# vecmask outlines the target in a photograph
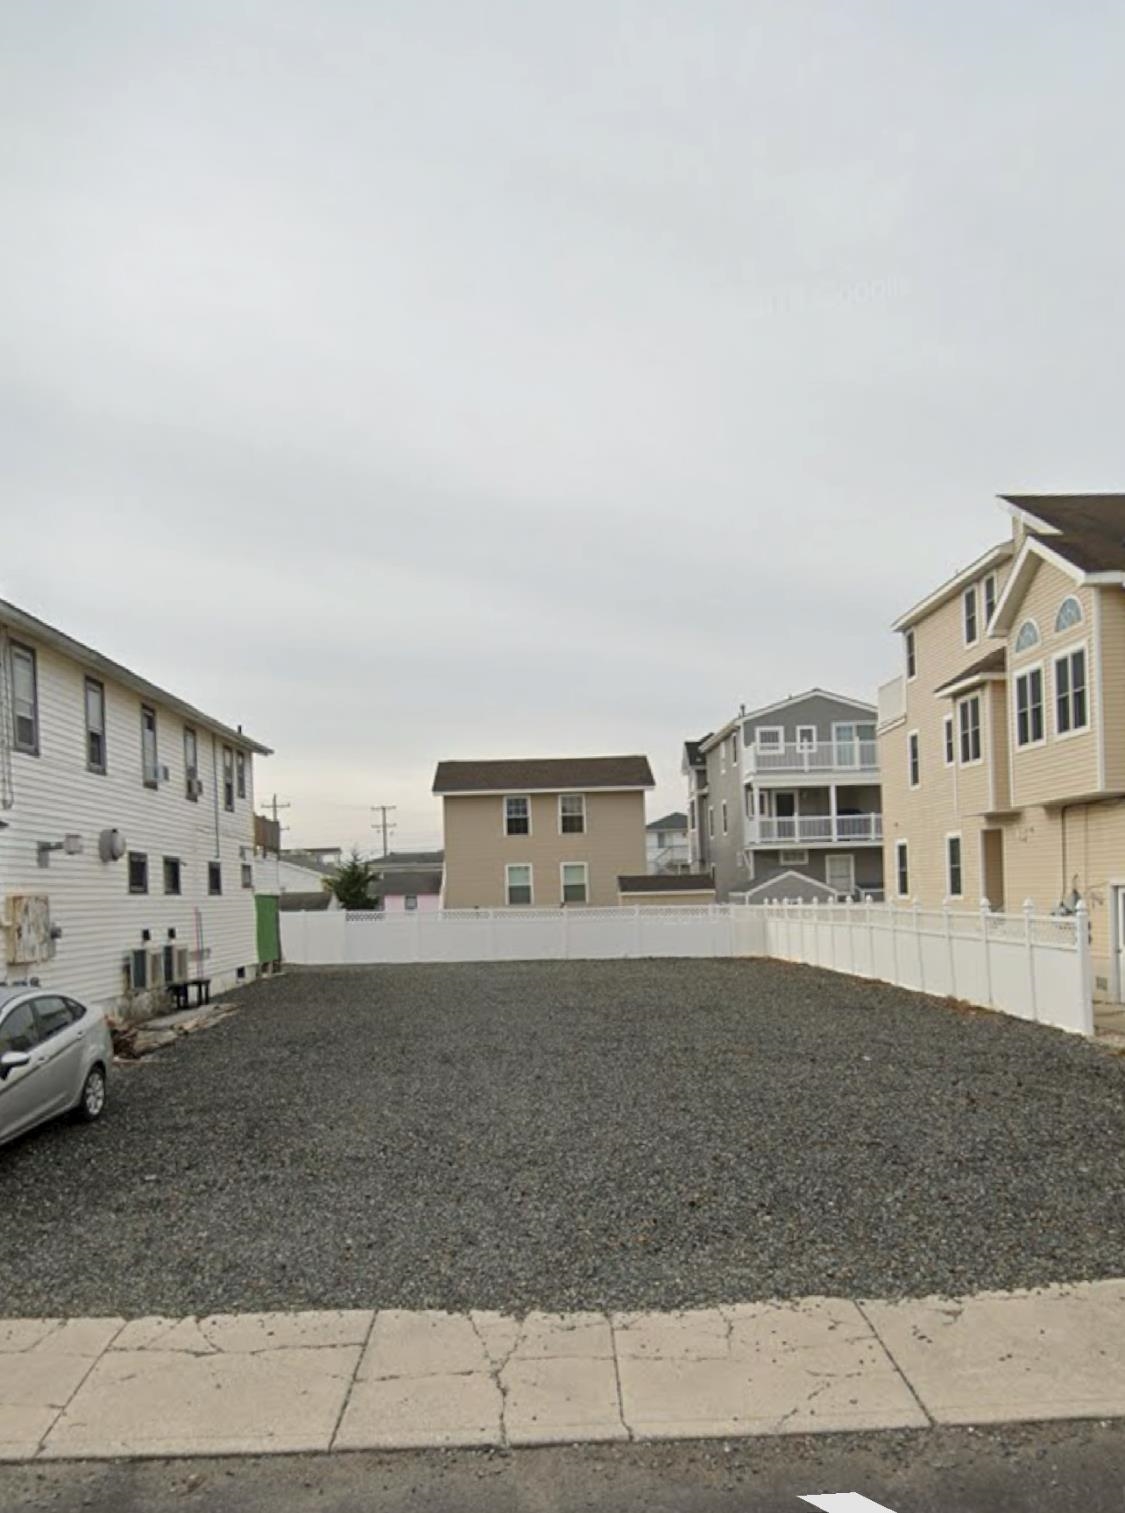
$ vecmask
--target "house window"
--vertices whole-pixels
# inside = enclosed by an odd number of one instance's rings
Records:
[[[913,731],[908,734],[908,771],[910,787],[917,788],[920,783],[920,740],[918,731]]]
[[[1080,623],[1083,617],[1080,602],[1072,596],[1065,599],[1060,606],[1055,621],[1055,632],[1062,632]]]
[[[827,884],[836,894],[849,895],[855,891],[855,857],[847,853],[830,853],[826,856],[825,871],[825,879]]]
[[[908,680],[914,679],[917,671],[915,630],[907,629],[904,634],[906,673]]]
[[[692,832],[696,831],[697,827],[697,819],[696,800],[694,797],[689,800],[689,825]]]
[[[714,811],[713,806],[708,806],[708,834],[709,838],[714,838]]]
[[[778,852],[780,864],[795,865],[806,865],[808,861],[808,849],[783,849]]]
[[[185,726],[183,734],[186,797],[193,802],[198,801],[200,789],[198,774],[198,748],[197,733],[193,728]]]
[[[35,650],[13,643],[10,648],[13,706],[13,744],[14,750],[39,756],[39,721],[37,683],[37,662]]]
[[[245,752],[239,751],[236,754],[237,794],[240,799],[245,799],[247,795],[247,761]]]
[[[150,706],[141,706],[142,758],[143,785],[154,788],[158,786],[157,746],[157,724],[156,713]]]
[[[963,600],[964,640],[966,646],[974,644],[978,638],[977,591],[975,585],[965,590]]]
[[[404,895],[404,910],[407,912],[415,912],[418,908],[418,897],[415,895]]]
[[[1017,746],[1024,747],[1044,740],[1043,672],[1041,667],[1035,667],[1019,674],[1015,680],[1016,698],[1016,736]]]
[[[211,860],[208,864],[208,895],[213,896],[218,896],[222,894],[222,875],[221,862]]]
[[[1030,649],[1039,644],[1040,638],[1038,628],[1034,620],[1030,619],[1022,623],[1016,637],[1014,649],[1017,654]]]
[[[180,895],[182,891],[181,863],[179,858],[164,856],[163,861],[163,890],[166,895]]]
[[[943,720],[943,745],[945,766],[954,766],[955,756],[954,720],[952,715],[946,715]]]
[[[980,698],[978,694],[962,701],[958,708],[961,765],[967,765],[981,760],[981,733]]]
[[[759,749],[776,750],[782,745],[783,737],[783,727],[758,727],[755,736],[755,742]]]
[[[223,772],[223,795],[224,809],[228,812],[234,812],[235,800],[234,753],[230,747],[224,746],[222,750]]]
[[[564,903],[586,903],[588,898],[588,868],[586,863],[563,863],[562,868],[562,895]]]
[[[732,766],[737,766],[738,760],[738,736],[735,732],[731,737],[731,758]]]
[[[86,758],[88,770],[102,774],[106,773],[105,686],[99,681],[87,676],[84,687],[86,738]]]
[[[1086,655],[1083,647],[1055,659],[1056,732],[1061,735],[1075,732],[1085,728],[1088,722],[1086,682]]]
[[[559,803],[560,817],[560,834],[585,834],[585,797],[581,794],[574,795],[560,795]]]
[[[148,863],[146,854],[129,851],[127,861],[128,890],[130,894],[148,894]]]
[[[528,797],[506,797],[504,801],[505,834],[509,836],[530,834],[530,805]]]
[[[249,889],[253,888],[253,871],[252,864],[248,863],[241,863],[241,884],[244,889]]]
[[[959,835],[947,836],[946,844],[947,858],[947,893],[950,898],[960,898],[963,893],[962,862],[962,841]]]
[[[809,750],[816,747],[817,742],[817,731],[815,726],[809,725],[799,725],[796,731],[796,742],[799,749]]]
[[[995,574],[990,574],[984,579],[983,586],[984,613],[986,630],[991,621],[995,610],[997,598],[997,586]]]
[[[728,832],[728,809],[727,802],[723,799],[721,806],[722,832],[725,836]]]
[[[895,846],[896,872],[896,890],[899,897],[907,897],[909,893],[908,843],[904,840],[898,840]]]
[[[532,904],[532,866],[525,864],[513,864],[506,867],[506,901],[509,906]]]

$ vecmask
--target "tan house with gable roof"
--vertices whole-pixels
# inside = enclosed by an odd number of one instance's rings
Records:
[[[1070,496],[1009,496],[1002,501],[1011,516],[1011,535],[901,617],[894,626],[903,639],[904,672],[880,690],[879,733],[888,895],[928,907],[977,907],[981,900],[1011,913],[1030,899],[1038,912],[1073,908],[1080,896],[1091,914],[1096,995],[1119,1000],[1125,996],[1125,494]]]
[[[432,790],[442,798],[445,858],[444,907],[448,909],[578,905],[617,906],[619,876],[646,872],[645,793],[655,785],[651,769],[644,755],[572,758],[442,761],[437,767]]]

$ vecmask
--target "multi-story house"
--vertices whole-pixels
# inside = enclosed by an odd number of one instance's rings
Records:
[[[875,737],[875,706],[820,689],[813,689],[749,712],[743,707],[735,717],[700,741],[686,743],[683,767],[689,781],[689,830],[693,867],[713,870],[720,900],[738,892],[759,903],[774,898],[881,896],[883,887],[882,812],[878,755]]]
[[[680,811],[674,811],[648,823],[646,829],[647,870],[649,874],[670,873],[687,873],[691,864],[687,815]]]
[[[644,807],[646,792],[654,786],[650,765],[644,755],[439,762],[432,790],[442,798],[445,864],[443,904],[446,909],[576,905],[617,906],[619,876],[644,874],[646,855]]]
[[[143,1014],[165,982],[207,977],[216,992],[258,970],[254,876],[253,758],[269,749],[11,604],[0,602],[0,978],[37,977],[44,986],[73,994],[125,1014]]]
[[[884,784],[887,875],[894,898],[932,908],[980,905],[1015,912],[1029,899],[1037,911],[1070,911],[1084,898],[1090,917],[1096,992],[1120,1000],[1125,982],[1125,569],[1125,495],[1005,497],[1001,502],[1011,516],[1008,536],[894,622],[902,641],[903,672],[880,690],[879,736]]]

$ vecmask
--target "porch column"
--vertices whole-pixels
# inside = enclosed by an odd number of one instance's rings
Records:
[[[835,782],[831,782],[829,791],[830,803],[831,833],[831,839],[834,843],[837,839],[837,790]]]

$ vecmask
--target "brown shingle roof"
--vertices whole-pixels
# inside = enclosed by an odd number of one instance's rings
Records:
[[[1125,571],[1125,494],[1091,494],[1081,495],[1002,496],[1010,503],[1056,530],[1059,534],[1040,534],[1044,544],[1084,572]]]
[[[1006,651],[1001,648],[989,653],[960,672],[935,689],[935,694],[940,694],[958,686],[966,685],[975,680],[979,681],[995,673],[1003,673],[1006,669]]]
[[[433,783],[433,793],[519,793],[525,791],[578,791],[601,788],[649,788],[655,785],[648,759],[640,755],[621,756],[511,759],[466,761],[443,761],[438,764]]]
[[[716,882],[710,874],[660,873],[661,874],[621,875],[617,878],[619,893],[642,893],[714,891]]]

